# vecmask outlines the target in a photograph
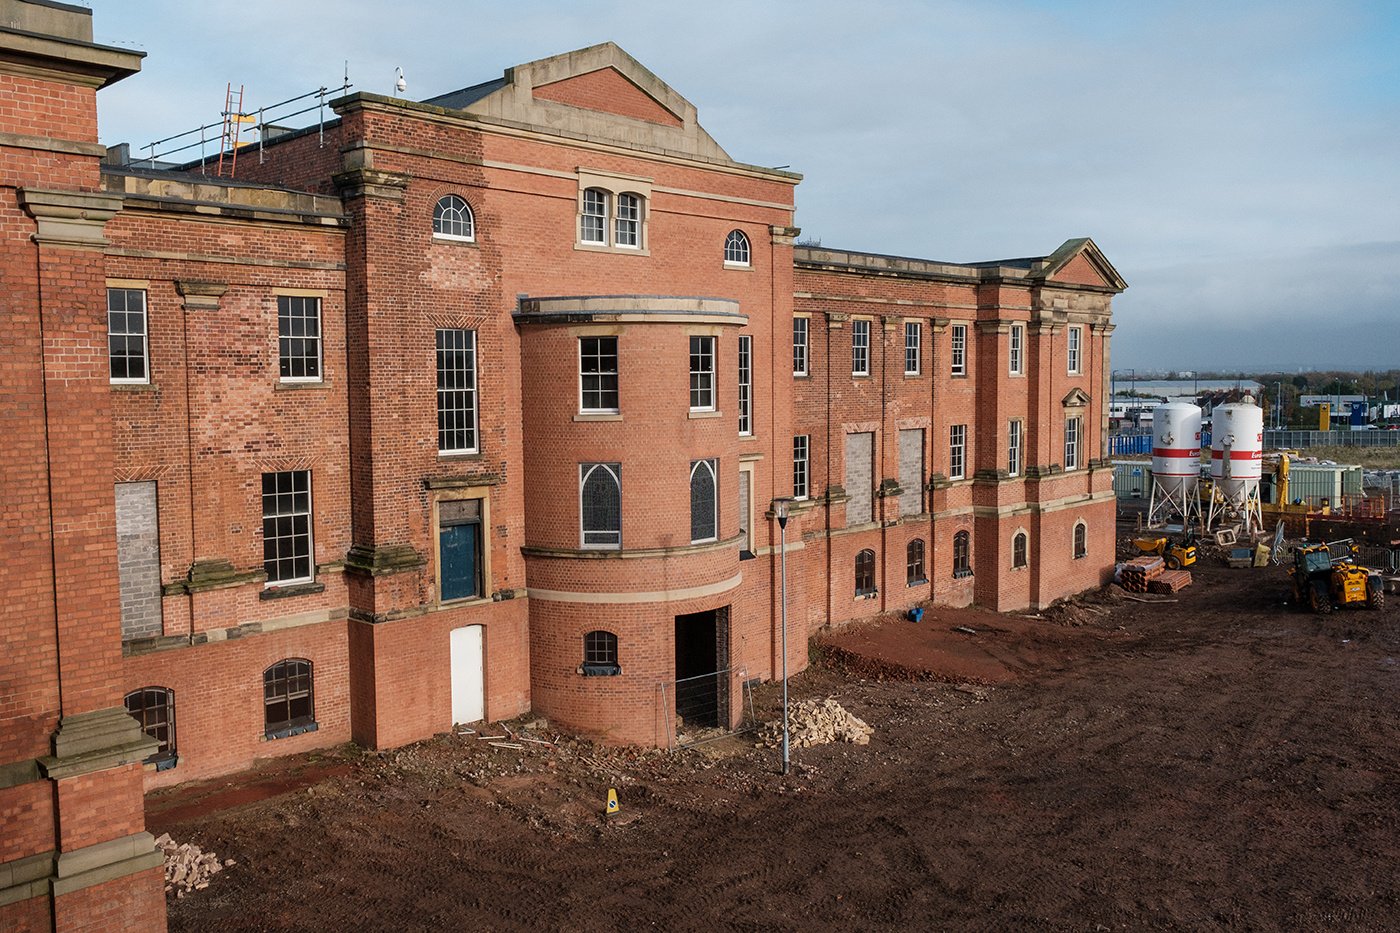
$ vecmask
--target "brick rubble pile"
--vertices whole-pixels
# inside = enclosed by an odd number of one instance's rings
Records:
[[[168,834],[163,833],[156,841],[156,845],[163,852],[165,875],[165,892],[174,892],[178,898],[193,891],[206,889],[213,875],[234,864],[233,858],[222,861],[212,852],[205,852],[198,846],[192,843],[175,843]]]
[[[811,700],[798,703],[789,708],[790,745],[797,748],[808,747],[840,741],[861,745],[868,744],[874,729],[846,710],[833,697],[822,700]],[[780,718],[765,725],[760,733],[761,743],[768,747],[780,747],[782,740],[782,722]]]

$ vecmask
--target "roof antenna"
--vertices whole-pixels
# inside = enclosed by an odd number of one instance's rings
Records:
[[[402,67],[396,67],[397,78],[395,84],[395,92],[394,97],[398,96],[406,91],[407,85]]]

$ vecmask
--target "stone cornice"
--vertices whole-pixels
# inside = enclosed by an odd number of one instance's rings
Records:
[[[409,175],[366,168],[355,168],[332,175],[332,181],[341,192],[343,197],[351,199],[365,197],[402,201],[410,181]]]

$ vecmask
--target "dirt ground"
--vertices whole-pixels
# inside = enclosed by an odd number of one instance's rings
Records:
[[[600,748],[574,740],[499,750],[473,736],[446,736],[381,755],[349,748],[277,763],[245,775],[150,795],[148,827],[237,860],[204,890],[169,902],[171,930],[947,929],[1394,929],[1400,913],[1400,598],[1383,611],[1348,610],[1319,618],[1284,606],[1285,572],[1202,565],[1176,602],[1140,603],[1101,593],[1031,618],[935,609],[919,625],[897,619],[840,633],[815,647],[813,669],[793,681],[793,698],[833,696],[876,729],[870,744],[795,749],[793,773],[780,776],[778,753],[746,735],[675,753]],[[767,685],[756,694],[761,719],[775,716],[778,691]],[[619,791],[620,814],[601,815],[609,786]],[[510,725],[517,735],[554,737],[521,721]]]

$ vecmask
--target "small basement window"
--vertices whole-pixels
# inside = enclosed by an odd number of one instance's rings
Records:
[[[616,676],[621,674],[621,668],[618,662],[618,639],[614,633],[603,630],[595,630],[584,635],[584,661],[580,670],[584,676]]]

